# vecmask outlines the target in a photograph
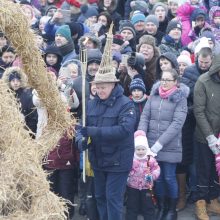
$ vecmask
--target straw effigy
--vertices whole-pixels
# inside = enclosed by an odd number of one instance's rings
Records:
[[[21,59],[24,71],[28,78],[28,83],[30,87],[35,88],[41,100],[46,108],[48,112],[48,123],[46,128],[43,133],[42,137],[38,140],[41,145],[42,155],[44,155],[46,151],[50,150],[52,146],[55,146],[59,139],[66,129],[70,127],[73,122],[71,121],[70,116],[66,111],[66,107],[62,101],[59,94],[57,87],[53,84],[51,84],[48,75],[46,71],[45,65],[40,53],[36,45],[36,36],[30,28],[27,19],[24,14],[23,14],[19,4],[16,4],[9,1],[0,0],[0,28],[7,37],[16,51],[16,52]]]
[[[43,170],[41,164],[41,158],[38,150],[39,145],[30,138],[29,131],[24,129],[24,121],[19,109],[19,107],[15,99],[13,94],[8,91],[8,86],[2,82],[0,82],[0,142],[0,219],[9,220],[61,220],[66,219],[65,213],[66,209],[65,202],[60,198],[50,191],[48,182],[46,179],[47,175]]]

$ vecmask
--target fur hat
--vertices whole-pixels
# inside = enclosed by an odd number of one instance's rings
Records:
[[[97,8],[93,6],[83,5],[80,7],[81,13],[81,14],[77,20],[79,22],[80,22],[84,23],[86,19],[91,18],[89,17],[95,16],[97,17],[99,13],[98,12]]]
[[[133,24],[129,21],[122,21],[118,24],[120,24],[119,29],[119,33],[120,33],[124,30],[130,30],[135,38],[136,34]]]
[[[159,3],[154,4],[153,8],[151,12],[151,14],[155,14],[155,12],[156,8],[160,6],[164,8],[166,16],[168,12],[168,8],[167,5],[161,2],[157,2]]]
[[[71,32],[69,26],[67,25],[63,25],[59,27],[56,32],[55,35],[59,35],[58,34],[62,36],[68,40],[68,41],[72,40],[71,36]]]
[[[192,62],[189,56],[185,55],[180,55],[177,59],[178,63],[184,63],[188,66],[192,65]]]
[[[137,49],[138,53],[142,44],[146,44],[151,45],[154,49],[155,51],[156,45],[155,38],[153,36],[149,35],[143,35],[139,40],[139,44],[137,45]]]
[[[94,44],[97,49],[101,49],[102,45],[101,44],[101,40],[93,33],[90,32],[85,34],[79,39],[79,44],[81,48],[83,45],[83,43],[86,39],[87,38],[94,43]]]
[[[175,20],[171,20],[168,24],[167,27],[166,32],[168,35],[170,31],[176,28],[179,28],[182,32],[182,25],[179,21]]]
[[[155,24],[155,25],[158,29],[159,25],[159,21],[158,18],[154,15],[148,15],[145,20],[145,23],[151,22],[151,23]]]
[[[145,20],[145,15],[139,12],[140,11],[135,11],[137,12],[134,12],[133,16],[131,18],[131,22],[134,26],[137,22],[141,21],[144,22]]]
[[[146,93],[146,90],[145,85],[142,79],[140,78],[133,78],[135,79],[131,79],[133,80],[131,81],[129,89],[130,91],[131,92],[136,89],[139,89],[140,90],[144,93]]]

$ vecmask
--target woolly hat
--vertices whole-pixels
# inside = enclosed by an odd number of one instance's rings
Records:
[[[154,52],[156,47],[156,42],[154,37],[150,35],[143,35],[139,40],[139,44],[137,46],[137,51],[139,52],[141,45],[144,44],[150,45],[154,48]]]
[[[57,7],[54,5],[49,5],[51,6],[46,7],[45,12],[46,17],[48,13],[51,9],[53,9],[57,10]]]
[[[197,8],[196,8],[192,13],[190,17],[191,19],[191,21],[196,21],[199,17],[203,17],[205,20],[207,16],[206,17],[206,13],[203,9]]]
[[[160,6],[164,8],[165,10],[165,12],[166,16],[168,12],[168,8],[167,5],[161,2],[156,3],[153,7],[153,8],[151,12],[152,14],[156,14],[155,13],[156,8]]]
[[[138,11],[136,11],[131,18],[131,22],[134,26],[137,22],[141,21],[144,22],[145,20],[145,15],[141,13]]]
[[[139,11],[143,13],[144,14],[148,12],[148,3],[147,5],[146,1],[142,0],[138,0],[134,1],[131,1],[130,4],[132,11]]]
[[[209,39],[208,40],[213,42],[215,45],[215,37],[212,31],[210,30],[204,30],[206,31],[202,31],[201,37],[205,37]]]
[[[87,54],[87,65],[92,64],[90,63],[95,63],[100,64],[101,62],[102,57],[102,53],[101,53],[100,49],[88,49]]]
[[[120,24],[119,29],[119,33],[120,33],[124,30],[130,30],[135,38],[136,34],[133,24],[129,21],[122,21],[118,24]]]
[[[101,49],[102,45],[101,44],[101,40],[93,33],[89,32],[85,34],[79,39],[79,43],[80,47],[81,47],[85,46],[83,44],[86,39],[87,39],[93,42],[95,46],[95,48]]]
[[[93,16],[98,16],[99,13],[98,12],[97,8],[93,6],[83,5],[80,7],[81,13],[81,14],[77,20],[79,22],[80,22],[84,23],[86,19],[87,19]]]
[[[124,41],[122,36],[119,34],[115,34],[113,37],[113,43],[116,44],[121,45],[119,46],[123,45]]]
[[[146,133],[144,131],[140,130],[139,130],[135,132],[134,135],[134,142],[135,148],[139,146],[142,146],[146,148],[147,149],[149,149],[148,141],[146,135]]]
[[[66,0],[67,3],[78,8],[82,7],[81,6],[81,2],[80,4],[77,0]]]
[[[155,25],[158,29],[159,25],[159,21],[157,17],[158,16],[152,15],[148,15],[145,20],[145,23],[151,22],[151,23],[155,24]]]
[[[131,81],[129,89],[130,92],[134,91],[132,90],[138,89],[142,91],[144,93],[146,93],[146,90],[145,85],[142,79],[140,78],[135,78]]]
[[[167,27],[166,32],[168,35],[170,31],[176,28],[179,28],[182,32],[182,26],[180,22],[176,20],[172,20],[168,23]]]
[[[201,38],[200,38],[199,42],[196,46],[194,51],[195,55],[199,53],[202,48],[210,48],[211,50],[208,39],[209,38],[203,37]]]
[[[185,55],[180,55],[177,59],[178,63],[184,63],[188,66],[192,65],[192,62],[189,56]]]
[[[56,32],[55,35],[59,35],[58,34],[62,36],[68,40],[69,42],[72,38],[71,37],[71,33],[70,29],[68,25],[63,25],[59,27]]]

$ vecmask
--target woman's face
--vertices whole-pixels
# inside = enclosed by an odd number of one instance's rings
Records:
[[[159,21],[160,22],[164,21],[166,15],[166,11],[165,10],[162,6],[158,6],[155,11],[155,15],[156,15]]]
[[[162,75],[161,80],[161,84],[160,84],[162,88],[162,89],[166,91],[171,89],[175,86],[177,85],[177,80],[175,80],[170,72],[166,71],[167,72],[163,72]]]
[[[172,68],[172,64],[171,63],[168,59],[162,58],[159,60],[160,69],[163,71],[167,70]]]
[[[104,15],[100,15],[102,16],[99,16],[98,21],[98,23],[103,24],[101,25],[107,26],[107,19]]]
[[[128,41],[132,39],[133,37],[134,39],[134,36],[132,32],[133,31],[131,31],[127,29],[124,30],[120,33],[124,40],[124,41]]]
[[[181,77],[183,75],[184,71],[187,66],[187,64],[183,62],[179,62],[179,70]]]
[[[145,59],[145,62],[148,62],[153,58],[154,54],[154,50],[153,46],[152,46],[148,44],[142,44],[140,48],[140,51],[139,52],[143,54]]]
[[[112,0],[104,0],[103,3],[105,5],[103,6],[107,8],[110,7],[110,6],[112,2]]]

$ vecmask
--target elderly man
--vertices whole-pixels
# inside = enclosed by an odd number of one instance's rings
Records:
[[[88,147],[89,153],[89,158],[94,172],[95,194],[100,220],[122,220],[123,198],[129,171],[131,169],[134,150],[134,140],[133,136],[136,119],[133,103],[128,98],[123,95],[123,89],[118,83],[119,80],[115,77],[115,70],[110,66],[104,74],[98,71],[96,74],[93,82],[96,84],[97,92],[97,96],[88,102],[86,113],[86,127],[82,127],[79,131],[77,135],[78,146],[80,146],[84,149]],[[87,146],[87,141],[88,137],[91,141]]]
[[[197,162],[197,174],[198,180],[197,191],[196,214],[198,219],[203,220],[208,220],[209,216],[207,215],[207,211],[213,213],[220,215],[220,205],[217,199],[219,195],[219,178],[218,178],[215,166],[215,155],[220,154],[220,138],[218,137],[220,133],[220,88],[220,59],[217,55],[213,60],[212,64],[209,71],[200,76],[195,85],[194,92],[194,113],[196,120],[196,138],[198,149],[197,155],[199,159]]]

